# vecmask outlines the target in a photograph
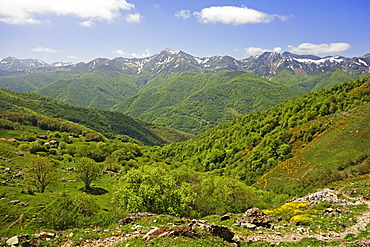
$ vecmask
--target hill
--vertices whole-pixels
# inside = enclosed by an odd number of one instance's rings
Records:
[[[120,135],[123,141],[127,137],[135,139],[147,145],[162,145],[169,142],[183,140],[189,137],[189,135],[174,130],[162,125],[150,124],[117,112],[112,112],[89,108],[78,107],[68,104],[34,93],[25,93],[10,91],[11,90],[0,89],[0,101],[1,109],[11,111],[17,111],[42,114],[46,116],[68,120],[88,127],[110,138],[114,138]],[[163,138],[161,132],[166,132]]]
[[[213,74],[208,74],[192,72],[186,72],[169,75],[165,77],[157,77],[153,80],[148,82],[138,93],[126,99],[110,108],[111,110],[121,112],[151,122],[163,123],[177,129],[190,133],[196,134],[222,123],[229,121],[235,118],[257,110],[264,110],[284,101],[298,96],[299,94],[289,88],[272,83],[260,77],[248,73],[227,71],[223,71]]]
[[[352,73],[348,73],[339,69],[335,69],[337,70],[322,73],[315,75],[307,76],[309,75],[296,74],[291,71],[287,70],[283,70],[276,73],[271,79],[275,83],[286,86],[295,90],[303,94],[309,93],[317,90],[330,87],[342,82],[356,79],[362,76],[356,73],[357,72]]]
[[[47,84],[35,91],[37,93],[77,106],[95,108],[106,110],[113,105],[134,94],[138,91],[139,87],[133,80],[133,79],[120,72],[114,71],[100,71],[96,70],[89,73],[83,74],[76,78],[55,80],[51,83]]]
[[[325,134],[337,131],[337,126],[343,126],[335,113],[349,114],[348,110],[357,107],[358,115],[362,120],[354,120],[353,124],[367,133],[368,105],[370,92],[369,88],[370,82],[369,77],[339,84],[327,89],[323,89],[284,103],[265,111],[252,113],[216,127],[186,142],[173,144],[163,148],[163,153],[199,171],[208,171],[214,174],[222,174],[237,177],[248,184],[252,185],[262,176],[278,165],[284,165],[286,160],[299,159],[297,155],[315,142],[317,138]],[[358,144],[350,143],[359,150],[346,149],[352,151],[353,156],[368,152],[369,145],[366,133],[353,140]],[[294,190],[290,191],[291,195],[296,195],[303,192],[296,185]],[[315,159],[315,164],[322,164],[329,161],[320,160],[316,154]],[[336,165],[331,161],[332,169],[337,169],[338,160]],[[344,163],[348,156],[343,155],[340,159]],[[326,152],[323,156],[329,157]],[[334,152],[340,152],[336,148]]]

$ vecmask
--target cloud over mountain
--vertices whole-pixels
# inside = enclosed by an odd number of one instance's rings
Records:
[[[55,53],[59,51],[50,48],[42,47],[38,47],[31,50],[31,51],[36,52],[40,52]]]
[[[99,20],[112,21],[120,15],[120,10],[130,10],[134,8],[134,4],[129,3],[125,0],[62,0],[30,0],[26,1],[22,0],[2,0],[0,3],[0,22],[11,24],[35,24],[43,22],[44,20],[39,19],[40,15],[52,14],[55,15],[73,15],[83,19],[92,20]],[[82,22],[81,25],[86,26],[89,23]]]
[[[291,45],[287,47],[290,48],[290,51],[295,53],[316,54],[322,54],[329,53],[327,54],[339,53],[347,50],[351,48],[351,45],[347,43],[337,43],[323,44],[319,44],[303,43],[295,47]]]
[[[195,12],[194,15],[196,15],[201,23],[222,23],[226,24],[239,25],[261,23],[268,23],[272,21],[276,18],[283,19],[281,20],[286,20],[287,18],[286,16],[282,16],[278,15],[265,13],[263,12],[248,8],[244,6],[243,7],[231,6],[213,6],[211,7],[202,9],[200,12]]]
[[[279,53],[283,50],[282,49],[281,47],[276,47],[272,50],[262,48],[258,47],[248,47],[250,48],[245,48],[246,53],[252,55],[261,54],[259,53],[268,52],[275,52]]]

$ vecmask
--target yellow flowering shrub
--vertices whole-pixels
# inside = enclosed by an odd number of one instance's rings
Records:
[[[291,219],[293,216],[300,215],[304,212],[303,211],[302,209],[306,208],[308,205],[308,201],[292,201],[294,202],[287,203],[283,205],[273,209],[265,210],[264,213],[270,216],[279,216],[284,218],[285,219]]]
[[[296,224],[303,225],[307,225],[311,224],[312,221],[308,214],[299,214],[301,215],[296,215],[291,218],[290,221]]]

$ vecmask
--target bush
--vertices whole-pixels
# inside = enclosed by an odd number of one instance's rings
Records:
[[[138,169],[131,169],[120,179],[119,183],[116,187],[113,197],[113,201],[117,202],[120,207],[130,212],[148,212],[160,214],[171,214],[177,216],[188,216],[194,202],[195,194],[192,187],[188,183],[176,181],[176,180],[172,173],[160,167],[143,166]]]
[[[305,214],[302,214],[294,216],[290,219],[291,222],[296,224],[297,225],[309,225],[313,222],[312,221],[309,217],[309,215]]]
[[[56,230],[63,230],[71,228],[79,227],[83,228],[89,225],[93,217],[98,211],[99,207],[92,196],[85,193],[79,193],[74,197],[66,196],[59,199],[44,210],[40,214],[40,220],[42,225]]]

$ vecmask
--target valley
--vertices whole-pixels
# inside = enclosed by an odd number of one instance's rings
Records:
[[[367,246],[370,241],[369,203],[370,199],[370,98],[369,55],[358,58],[302,56],[269,52],[241,60],[225,57],[198,58],[183,52],[166,49],[151,57],[140,59],[97,59],[88,63],[51,65],[33,60],[3,59],[0,68],[0,220],[0,244],[6,246],[12,238],[24,246],[274,246]]]

